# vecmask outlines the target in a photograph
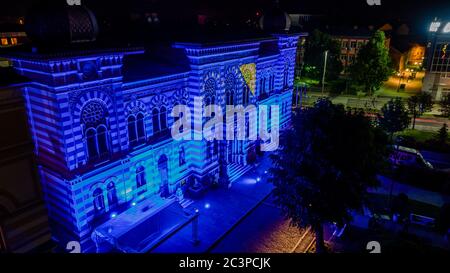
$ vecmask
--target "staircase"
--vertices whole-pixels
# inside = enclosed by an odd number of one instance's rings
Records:
[[[184,208],[183,209],[187,207],[193,203],[193,200],[187,198],[183,198],[183,201],[182,199],[180,203],[179,201],[180,205]]]
[[[251,170],[251,166],[249,165],[244,166],[239,164],[233,163],[232,163],[227,166],[227,171],[229,178],[229,180],[230,184],[237,180],[239,178],[244,174],[250,170]]]

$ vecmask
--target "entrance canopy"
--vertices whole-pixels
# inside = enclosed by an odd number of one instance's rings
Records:
[[[142,253],[151,251],[157,245],[190,222],[197,218],[197,214],[190,214],[186,213],[178,202],[174,198],[168,199],[162,199],[158,195],[142,202],[118,215],[114,218],[109,220],[95,229],[91,236],[97,247],[97,252],[101,252],[113,250],[129,253]]]

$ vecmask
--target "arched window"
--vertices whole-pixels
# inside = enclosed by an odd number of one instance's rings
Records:
[[[226,100],[226,104],[229,105],[234,105],[234,95],[236,87],[236,80],[234,75],[230,73],[226,76],[225,81],[225,86]]]
[[[152,116],[153,132],[154,134],[160,131],[159,114],[159,110],[156,108],[155,107],[152,111]]]
[[[97,158],[98,156],[97,144],[96,139],[96,130],[93,128],[89,128],[86,132],[86,141],[87,145],[88,153],[89,158]]]
[[[216,88],[216,81],[212,78],[210,78],[206,80],[204,89],[205,88],[204,93],[205,91],[204,97],[205,95],[204,103],[205,101],[205,106],[215,104]]]
[[[161,130],[163,130],[167,129],[167,116],[166,109],[163,105],[160,110],[160,124]]]
[[[185,158],[185,151],[184,147],[181,147],[179,151],[179,166],[182,166],[186,163]]]
[[[128,130],[129,142],[131,146],[134,146],[145,141],[145,133],[144,114],[140,112],[135,116],[132,113],[128,118],[127,120],[128,124]]]
[[[107,186],[107,195],[109,207],[111,208],[117,205],[118,201],[116,188],[114,182],[110,182]]]
[[[146,183],[145,172],[145,168],[143,166],[139,166],[136,170],[136,182],[137,188],[140,188],[146,185],[147,181]]]
[[[80,119],[84,127],[84,131],[86,147],[89,160],[97,159],[107,154],[109,150],[109,143],[108,130],[106,122],[106,117],[107,113],[106,109],[100,101],[93,101],[89,102],[84,106],[82,110]]]
[[[145,140],[145,129],[144,118],[144,114],[142,113],[138,113],[136,117],[137,121],[136,120],[137,128],[137,133],[138,141],[141,141]]]
[[[100,125],[97,129],[97,135],[98,151],[100,157],[108,152],[107,133],[106,126],[102,125]]]
[[[96,212],[103,212],[105,208],[104,198],[102,189],[98,188],[95,191],[94,189],[93,196],[94,200],[93,201],[94,207]]]
[[[134,145],[135,144],[137,140],[136,127],[136,119],[134,115],[130,115],[128,118],[127,123],[128,121],[128,133],[129,141],[130,145]]]

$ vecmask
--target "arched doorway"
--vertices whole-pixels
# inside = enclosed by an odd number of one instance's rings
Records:
[[[160,196],[164,198],[168,197],[170,195],[169,191],[168,182],[168,160],[166,155],[161,155],[158,161],[158,168],[160,175],[160,182],[161,180],[160,189]]]

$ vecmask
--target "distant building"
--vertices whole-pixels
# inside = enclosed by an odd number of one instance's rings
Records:
[[[3,32],[0,31],[0,47],[11,47],[23,44],[26,40],[26,33],[22,31],[16,32],[13,31]]]
[[[339,57],[342,63],[343,67],[343,73],[348,72],[348,67],[355,62],[356,58],[361,47],[367,43],[372,35],[371,29],[354,26],[356,27],[350,28],[344,28],[334,29],[329,32],[332,35],[333,39],[337,40],[340,46],[341,50]]]
[[[429,37],[426,49],[426,66],[425,64],[426,72],[423,84],[423,91],[431,93],[435,100],[440,100],[445,95],[450,93],[450,21],[435,21],[430,24],[429,33]]]
[[[27,42],[27,36],[24,29],[24,18],[12,18],[6,17],[8,18],[0,18],[0,48],[10,47],[17,46],[23,44]]]

